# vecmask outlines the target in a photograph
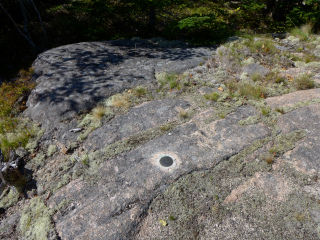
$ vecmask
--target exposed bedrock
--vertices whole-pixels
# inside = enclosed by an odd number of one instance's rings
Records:
[[[144,85],[155,81],[155,73],[162,71],[180,73],[188,69],[199,65],[200,62],[204,62],[208,57],[212,57],[212,48],[156,48],[150,45],[128,40],[115,40],[115,41],[80,43],[55,48],[47,51],[39,55],[33,65],[34,69],[38,76],[37,80],[38,86],[32,92],[27,103],[28,108],[25,112],[25,115],[36,121],[40,122],[45,129],[52,129],[61,121],[73,118],[77,114],[87,110],[95,106],[99,101],[108,97],[114,94],[138,85]]]
[[[71,182],[56,193],[51,200],[51,204],[58,203],[67,199],[74,208],[61,215],[57,213],[54,217],[57,231],[62,239],[130,239],[135,232],[137,226],[146,212],[152,199],[162,192],[174,181],[187,174],[196,170],[209,169],[216,165],[223,160],[227,159],[236,154],[254,141],[268,136],[270,132],[266,126],[261,124],[242,126],[238,124],[239,121],[253,115],[257,114],[257,110],[250,106],[243,106],[233,113],[229,115],[224,119],[215,121],[209,124],[203,124],[203,118],[206,114],[196,116],[190,121],[173,129],[170,133],[161,136],[137,148],[119,155],[113,159],[104,161],[97,172],[97,183],[93,185],[81,180],[76,180]],[[171,156],[174,160],[172,167],[162,167],[159,163],[160,157],[166,155]],[[155,114],[154,117],[137,116],[137,121],[142,118],[146,126],[158,120]],[[155,103],[149,102],[150,107]],[[129,114],[135,114],[132,110]],[[103,161],[103,154],[100,155]],[[131,116],[126,116],[129,120]],[[90,138],[86,141],[91,142]]]

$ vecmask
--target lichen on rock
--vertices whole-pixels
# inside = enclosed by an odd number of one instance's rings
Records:
[[[51,217],[55,211],[53,209],[49,209],[44,203],[41,197],[36,197],[31,199],[29,205],[25,206],[22,212],[21,217],[19,223],[19,229],[22,235],[27,239],[42,240],[44,239],[53,240],[57,238],[54,227]]]

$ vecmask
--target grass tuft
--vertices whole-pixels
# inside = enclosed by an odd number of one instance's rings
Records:
[[[94,108],[92,112],[93,112],[93,117],[95,120],[99,120],[99,121],[105,116],[106,112],[106,108],[104,106],[100,105],[98,105],[98,106]]]
[[[290,32],[290,34],[296,37],[297,37],[302,40],[307,40],[312,33],[313,27],[313,23],[311,22],[308,23],[303,25],[299,28],[293,28]]]
[[[273,164],[275,159],[274,160],[274,156],[270,154],[269,154],[265,156],[264,159],[268,164]]]
[[[256,99],[263,98],[265,95],[265,91],[263,87],[259,85],[251,84],[247,82],[239,82],[237,86],[237,91],[240,96],[247,97],[252,99]]]
[[[275,53],[278,51],[274,43],[271,39],[260,39],[255,41],[254,39],[248,39],[248,40],[244,42],[244,45],[248,47],[253,53],[258,52],[274,54]]]
[[[179,114],[180,118],[184,119],[188,118],[188,112],[183,109],[182,108],[179,112]]]
[[[137,87],[133,89],[133,94],[137,97],[139,98],[145,96],[147,92],[145,88],[141,87]]]
[[[295,212],[294,218],[295,216],[296,220],[301,221],[305,220],[305,215],[304,214],[296,213]]]
[[[262,109],[261,107],[261,111],[262,115],[267,116],[268,116],[271,110],[271,109],[267,107],[263,107]]]
[[[285,112],[283,108],[277,108],[276,111],[282,114],[286,113]]]
[[[299,90],[303,90],[313,88],[315,87],[315,82],[309,77],[311,76],[307,74],[303,74],[294,79],[293,85]]]
[[[127,108],[131,106],[131,99],[129,93],[123,92],[125,93],[120,94],[120,93],[113,96],[107,100],[107,106],[112,106],[118,108]]]
[[[216,92],[213,92],[209,94],[205,94],[204,97],[209,100],[213,101],[217,101],[219,99],[220,95],[220,94]]]

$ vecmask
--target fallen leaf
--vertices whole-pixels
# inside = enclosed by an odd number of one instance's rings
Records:
[[[287,79],[290,83],[291,82],[295,79],[290,75],[287,75]]]
[[[218,90],[222,92],[225,90],[221,87],[219,87]]]
[[[166,220],[160,219],[159,221],[162,226],[167,226],[167,224]]]

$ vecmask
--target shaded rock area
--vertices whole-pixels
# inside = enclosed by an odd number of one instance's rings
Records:
[[[24,114],[43,125],[45,132],[41,138],[29,143],[30,158],[25,167],[33,170],[37,188],[26,192],[26,197],[14,195],[10,189],[6,189],[0,200],[1,216],[0,238],[20,239],[218,239],[320,239],[320,100],[319,69],[316,64],[293,66],[295,55],[301,61],[308,56],[316,44],[288,36],[281,40],[260,38],[248,39],[236,38],[215,50],[207,48],[158,48],[146,41],[116,41],[73,44],[50,50],[40,55],[34,64],[39,84],[28,100],[29,107]],[[169,166],[164,166],[160,160],[168,156]],[[316,56],[311,56],[314,63],[320,62]],[[306,49],[305,54],[297,51],[302,48]]]
[[[37,78],[38,86],[32,93],[27,103],[28,108],[25,112],[25,115],[36,121],[41,122],[44,128],[51,129],[61,121],[73,118],[80,112],[85,112],[94,107],[99,101],[117,93],[141,84],[149,84],[155,82],[155,73],[165,71],[178,73],[199,65],[200,62],[205,62],[205,59],[212,57],[212,49],[208,48],[158,48],[144,42],[120,40],[104,42],[81,43],[64,46],[49,50],[39,55],[33,65],[34,69],[38,76]]]

